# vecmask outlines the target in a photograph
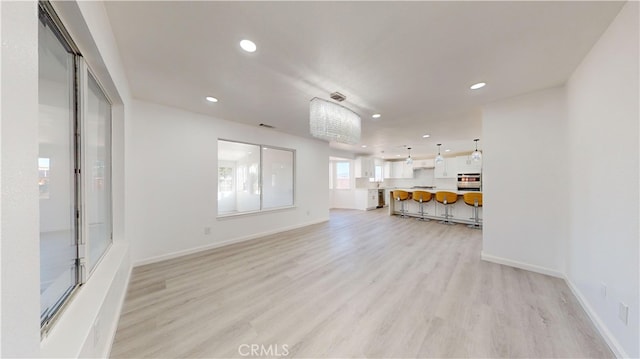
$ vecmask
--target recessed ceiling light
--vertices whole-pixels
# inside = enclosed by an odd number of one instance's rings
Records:
[[[452,150],[450,149],[445,149],[445,152],[449,152]]]
[[[367,145],[363,145],[360,147],[365,148],[367,147]]]
[[[472,90],[476,90],[481,88],[485,86],[487,84],[483,82],[481,82],[479,83],[474,84],[469,88]]]
[[[216,103],[217,101],[218,103],[218,99],[214,97],[209,96],[208,95],[205,99],[210,102]]]
[[[376,119],[381,117],[381,114],[377,113],[375,114],[374,115],[373,113],[372,118],[376,118]]]
[[[247,52],[251,52],[251,53],[256,51],[257,47],[255,43],[249,40],[248,40],[245,39],[240,41],[240,45],[243,50]]]
[[[401,157],[401,155],[397,154],[396,157]]]
[[[431,136],[429,134],[425,134],[421,137],[425,138],[429,138]]]

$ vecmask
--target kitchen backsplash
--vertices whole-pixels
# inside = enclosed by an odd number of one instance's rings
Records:
[[[414,186],[434,186],[441,189],[457,189],[457,179],[454,178],[450,179],[434,179],[434,169],[419,169],[414,171],[414,178],[410,179],[386,179],[381,183],[379,187],[383,187],[387,188],[391,187],[404,188],[410,188]],[[377,182],[369,182],[369,180],[365,178],[356,178],[356,188],[378,188]]]

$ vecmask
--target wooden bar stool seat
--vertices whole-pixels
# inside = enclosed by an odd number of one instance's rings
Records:
[[[444,205],[445,210],[444,219],[438,223],[453,225],[456,223],[449,221],[452,216],[449,210],[450,206],[456,202],[458,197],[457,193],[446,191],[440,191],[436,193],[436,201]]]
[[[466,204],[473,207],[473,216],[471,219],[475,220],[473,224],[468,225],[468,227],[479,229],[481,228],[481,220],[479,217],[479,208],[482,207],[483,199],[482,193],[466,193],[463,195],[463,199]]]
[[[419,220],[424,221],[429,221],[429,219],[424,218],[424,204],[432,200],[432,193],[424,191],[414,191],[412,196],[414,201],[419,203],[420,212],[420,216]]]
[[[399,190],[394,190],[393,193],[393,198],[401,204],[401,218],[406,218],[407,216],[406,217],[405,201],[409,198],[409,194],[407,191]]]

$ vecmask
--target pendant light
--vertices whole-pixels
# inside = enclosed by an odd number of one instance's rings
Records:
[[[440,148],[441,144],[437,144],[438,148],[438,154],[435,158],[435,163],[440,163],[444,161],[444,159],[440,153]]]
[[[406,160],[406,164],[408,165],[412,165],[413,161],[411,157],[410,150],[411,152],[411,147],[408,147],[408,156]]]
[[[471,155],[471,159],[476,162],[480,161],[482,158],[482,153],[478,150],[477,146],[479,139],[474,139],[475,143],[475,150]]]

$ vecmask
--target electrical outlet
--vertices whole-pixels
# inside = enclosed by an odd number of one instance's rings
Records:
[[[626,325],[628,325],[628,310],[629,310],[628,306],[621,302],[619,304],[619,319]]]
[[[605,283],[601,283],[601,287],[600,290],[602,298],[606,298],[607,296],[607,285]]]
[[[206,235],[210,235],[211,233],[211,227],[204,227],[204,234]]]

